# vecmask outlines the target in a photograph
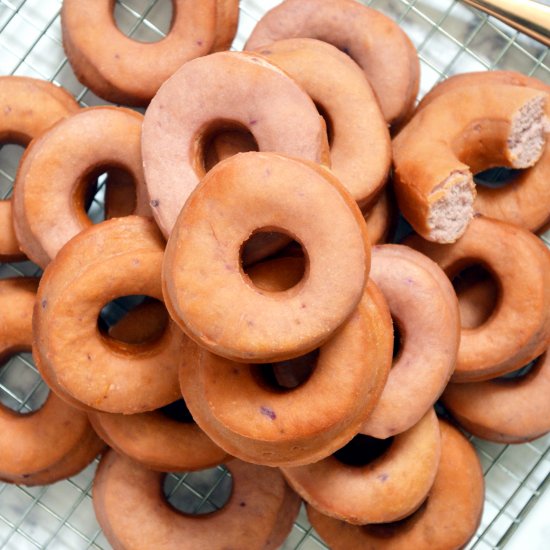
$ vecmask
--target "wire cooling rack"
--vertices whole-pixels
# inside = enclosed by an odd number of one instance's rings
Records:
[[[417,47],[422,65],[421,96],[438,81],[456,73],[497,68],[517,70],[550,83],[548,49],[502,24],[453,0],[374,0],[363,2],[384,12],[402,25]],[[71,479],[46,487],[29,488],[0,483],[0,547],[11,550],[44,549],[110,549],[95,520],[91,498],[91,486],[97,462]],[[533,442],[518,446],[500,445],[473,439],[484,470],[487,489],[485,506],[481,527],[469,547],[481,550],[504,548],[512,538],[517,527],[532,509],[550,482],[550,435]],[[18,74],[49,80],[68,89],[83,106],[106,104],[77,81],[64,55],[61,40],[60,17],[61,0],[0,0],[0,74]],[[166,476],[165,493],[176,506],[190,513],[207,513],[220,507],[229,493],[232,481],[223,467],[199,473]],[[44,401],[48,393],[28,353],[10,359],[0,371],[0,402],[16,410],[29,411],[38,408]],[[117,22],[122,31],[141,41],[159,40],[169,26],[171,14],[170,0],[117,0],[115,11]],[[241,0],[241,18],[235,49],[241,48],[255,23],[266,10],[280,3],[276,0]],[[310,550],[327,548],[312,530],[303,509],[283,548],[287,550]],[[0,198],[10,195],[21,149],[11,144],[0,149]],[[41,274],[33,263],[0,264],[0,278]],[[99,190],[90,209],[90,216],[97,221],[102,215],[104,177],[98,181]],[[529,532],[520,543],[523,548],[544,548],[534,544],[535,532]]]

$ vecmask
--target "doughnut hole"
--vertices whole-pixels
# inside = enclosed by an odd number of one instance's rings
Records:
[[[45,402],[49,394],[49,389],[42,380],[34,364],[31,353],[28,352],[12,353],[0,360],[0,404],[20,414],[27,414],[39,410]]]
[[[405,332],[402,324],[397,318],[392,315],[393,335],[394,335],[393,342],[393,351],[392,358],[393,356],[392,368],[399,359],[400,359],[403,352],[405,341]]]
[[[193,424],[194,420],[183,398],[158,409],[163,415],[170,419],[180,423],[189,424]]]
[[[147,10],[146,15],[147,24],[139,19],[135,12],[128,7],[123,3],[113,2],[113,15],[118,29],[125,35],[138,42],[149,43],[158,42],[162,40],[171,27],[173,16],[173,1],[165,1],[155,3]]]
[[[125,346],[131,345],[137,348],[141,345],[149,345],[160,340],[168,325],[168,314],[163,303],[149,296],[135,295],[129,295],[115,299],[104,306],[100,312],[97,323],[99,332],[108,342],[114,345],[121,344]],[[119,323],[126,321],[130,326],[124,326]],[[136,324],[135,329],[131,324]]]
[[[259,151],[259,146],[253,134],[244,125],[231,121],[220,121],[213,124],[204,131],[199,142],[199,158],[202,159],[202,170],[205,174],[220,162],[237,154],[254,151]]]
[[[386,439],[379,439],[362,434],[358,434],[348,443],[332,455],[340,462],[348,466],[361,467],[368,465],[385,454],[392,445],[394,438],[390,437]]]
[[[462,329],[475,329],[485,324],[496,309],[498,304],[500,293],[499,285],[489,270],[480,264],[474,264],[455,271],[456,274],[452,277],[452,283],[458,298],[461,320]]]
[[[74,189],[73,196],[73,203],[79,217],[86,218],[94,224],[99,223],[111,217],[120,217],[129,215],[135,211],[137,201],[135,185],[135,181],[132,175],[122,167],[112,166],[96,166],[81,176]],[[111,213],[108,212],[109,206],[105,207],[108,199],[110,203]]]
[[[492,168],[479,172],[474,175],[474,180],[476,184],[484,187],[498,189],[514,182],[523,171],[524,170],[513,169],[502,167],[495,167],[497,168]]]
[[[328,139],[329,147],[332,148],[334,141],[334,125],[332,120],[328,112],[324,107],[324,106],[317,102],[314,103],[320,115],[324,120]]]
[[[282,292],[295,287],[306,277],[309,267],[309,259],[303,246],[288,233],[276,228],[261,228],[253,232],[251,236],[242,243],[240,249],[240,267],[244,280],[251,286],[269,292]],[[282,269],[273,274],[273,281],[263,268],[261,262],[276,258],[295,258],[294,269]],[[251,273],[261,270],[262,283],[258,285],[258,278]],[[268,267],[266,262],[265,269],[274,269],[272,265]]]
[[[285,393],[293,390],[301,386],[307,382],[315,370],[319,356],[321,350],[317,349],[307,354],[290,360],[259,365],[250,365],[252,375],[258,384],[263,388],[276,393]]]
[[[167,501],[175,510],[188,515],[204,515],[216,512],[224,507],[228,502],[232,492],[233,486],[232,478],[228,471],[222,466],[196,472],[182,473],[170,473],[165,476],[163,484],[163,492]],[[239,504],[245,509],[246,502]]]

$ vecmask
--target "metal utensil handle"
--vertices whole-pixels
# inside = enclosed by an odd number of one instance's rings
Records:
[[[550,7],[532,0],[462,0],[466,3],[499,19],[507,24],[539,41],[547,46],[550,46]]]

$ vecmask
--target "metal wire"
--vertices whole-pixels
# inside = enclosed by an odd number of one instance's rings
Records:
[[[536,77],[550,84],[548,49],[482,13],[474,11],[453,0],[363,0],[402,24],[417,48],[422,65],[421,96],[437,82],[453,74],[472,70],[513,69]],[[91,489],[96,462],[75,477],[48,487],[28,488],[0,483],[0,547],[11,550],[42,549],[110,549],[95,520],[91,502]],[[482,550],[504,548],[518,526],[550,483],[550,435],[533,442],[517,446],[497,445],[472,438],[483,466],[486,483],[486,504],[481,526],[469,547]],[[63,53],[59,17],[61,0],[0,0],[0,74],[19,74],[49,80],[68,89],[84,107],[107,103],[78,83]],[[205,513],[220,508],[230,489],[230,476],[222,466],[205,472],[179,475],[168,474],[165,484],[165,493],[171,502],[191,513]],[[16,410],[26,412],[37,409],[45,400],[48,390],[42,382],[29,354],[21,354],[10,359],[0,371],[0,402]],[[123,32],[140,40],[149,41],[162,38],[170,23],[169,3],[165,0],[117,0],[115,11],[117,22]],[[280,0],[241,0],[241,21],[234,49],[240,49],[255,23],[266,10],[278,4]],[[287,550],[310,550],[327,548],[310,526],[303,509],[283,548]],[[0,148],[0,198],[8,197],[11,192],[19,155],[13,145]],[[0,278],[40,274],[40,270],[29,262],[0,265]],[[102,219],[104,178],[100,178],[90,214],[93,219]]]

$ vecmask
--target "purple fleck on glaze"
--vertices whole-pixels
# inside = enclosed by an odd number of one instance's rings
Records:
[[[261,414],[271,419],[271,420],[275,420],[276,418],[276,413],[271,409],[267,407],[263,406],[261,406],[260,409]]]
[[[150,205],[155,208],[159,206],[159,201],[160,200],[154,199],[150,201]]]
[[[201,40],[197,40],[196,43],[198,47],[199,45],[199,47],[203,46],[203,41]]]
[[[257,119],[254,119],[250,120],[250,125],[253,126],[257,124],[258,122],[258,120]]]
[[[43,301],[42,299],[41,305],[44,310],[47,306],[47,301],[45,298]]]
[[[377,478],[383,482],[385,482],[388,478],[389,477],[387,473],[382,473],[377,476]]]
[[[414,280],[412,278],[408,277],[406,278],[406,282],[408,285],[412,285],[414,284]]]

